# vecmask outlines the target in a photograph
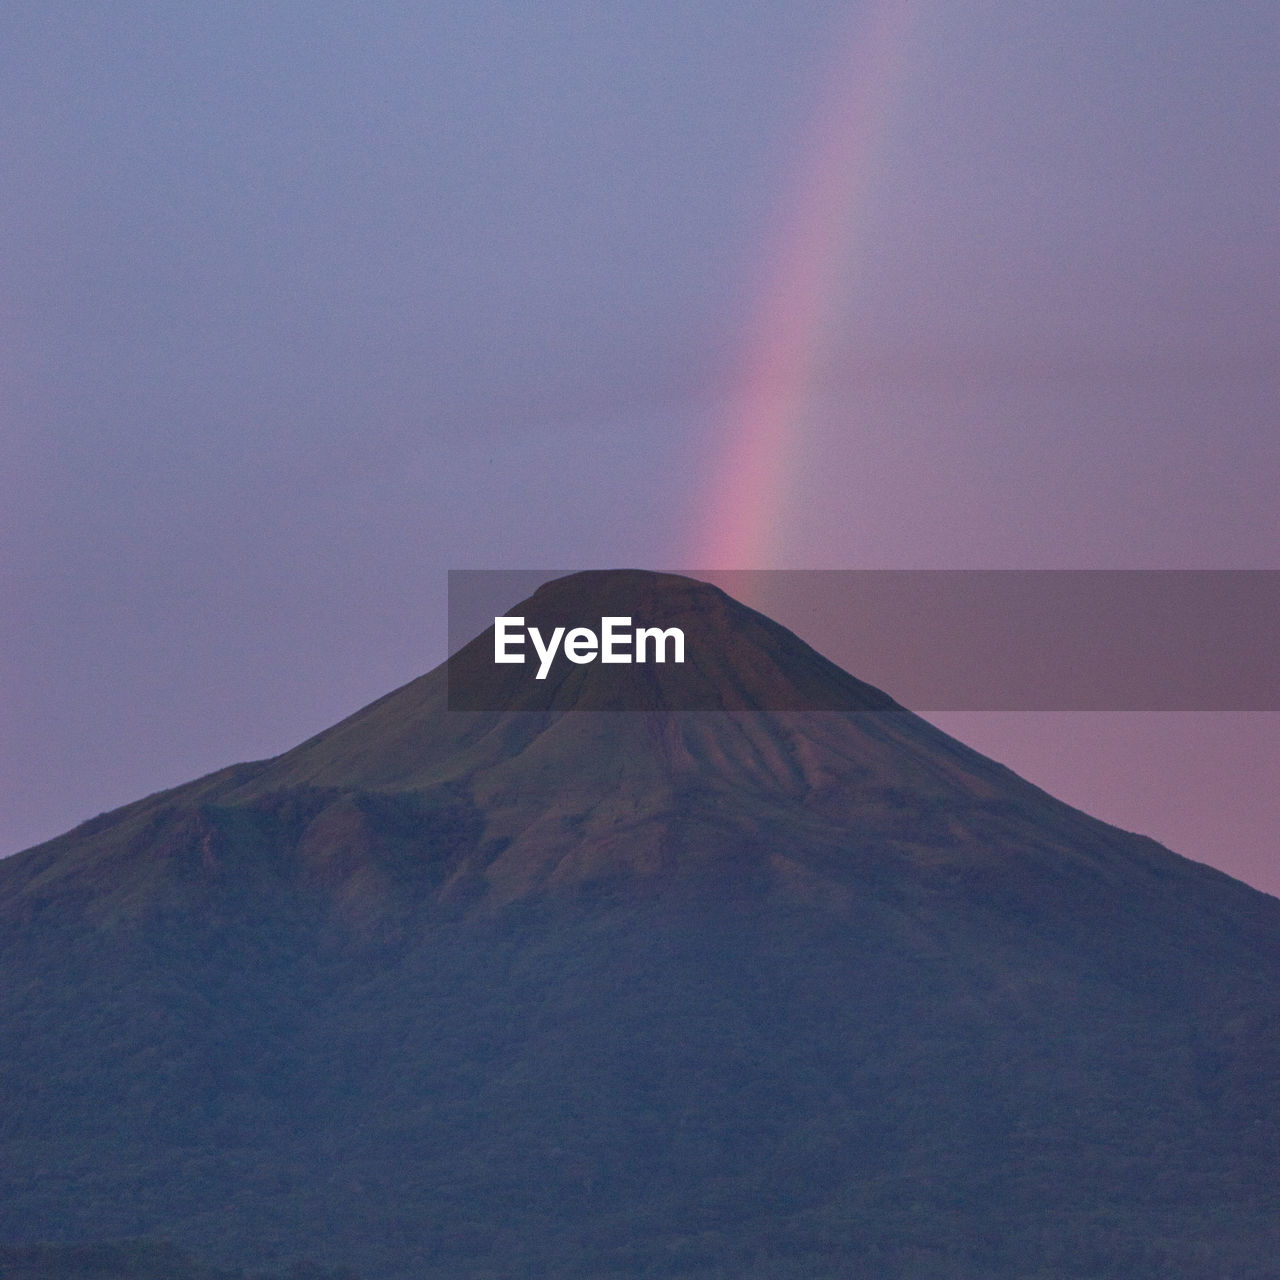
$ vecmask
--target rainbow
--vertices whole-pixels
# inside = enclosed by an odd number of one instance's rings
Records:
[[[878,143],[901,81],[907,43],[919,5],[916,0],[881,0],[842,43],[837,66],[815,117],[799,170],[749,328],[742,365],[729,391],[724,427],[727,444],[716,461],[709,502],[698,522],[693,562],[708,569],[784,568],[783,518],[792,496],[789,489],[808,407],[856,247],[855,221],[858,207],[874,171]]]

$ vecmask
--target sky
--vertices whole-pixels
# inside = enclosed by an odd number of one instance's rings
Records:
[[[229,763],[276,754],[444,659],[448,568],[1280,568],[1280,342],[1280,16],[1271,0],[1239,0],[1227,10],[1185,0],[867,0],[653,0],[642,6],[576,2],[168,4],[12,0],[0,21],[0,783],[0,854],[19,850],[110,808]],[[946,713],[934,721],[1072,803],[1280,894],[1280,714],[1257,712]]]

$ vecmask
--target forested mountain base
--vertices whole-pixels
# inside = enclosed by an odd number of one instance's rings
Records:
[[[361,1280],[354,1271],[347,1268],[330,1269],[308,1260],[298,1261],[280,1271],[247,1273],[242,1270],[222,1270],[204,1265],[190,1254],[168,1242],[141,1239],[68,1245],[0,1246],[0,1280]]]

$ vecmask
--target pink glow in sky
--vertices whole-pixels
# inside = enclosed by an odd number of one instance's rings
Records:
[[[839,53],[804,142],[794,190],[786,195],[778,243],[764,251],[765,276],[748,331],[739,375],[727,394],[724,455],[712,476],[690,562],[722,568],[780,568],[786,566],[786,508],[804,500],[790,482],[811,399],[859,252],[858,200],[876,177],[877,149],[908,63],[908,42],[918,6],[907,0],[884,0],[860,16],[856,29],[838,39]]]

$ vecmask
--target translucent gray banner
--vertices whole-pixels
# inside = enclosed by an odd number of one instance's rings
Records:
[[[709,585],[790,630],[840,668],[912,710],[1280,711],[1280,570],[780,570],[776,571],[670,571]],[[773,640],[745,614],[704,609],[677,580],[642,571],[592,571],[544,592],[548,605],[534,607],[550,636],[554,625],[601,630],[600,601],[616,616],[632,616],[634,627],[670,628],[680,614],[691,627],[685,670],[618,664],[567,663],[561,649],[538,683],[539,662],[527,635],[507,653],[526,652],[528,663],[496,666],[492,630],[495,618],[522,616],[522,605],[538,588],[573,571],[459,570],[449,572],[449,652],[467,651],[466,661],[450,660],[450,706],[456,709],[747,709],[859,709],[859,691],[811,671],[809,679],[773,678],[745,682],[739,667],[793,662],[796,650],[773,651]],[[764,649],[757,653],[731,636],[745,628]],[[719,661],[729,647],[735,650],[733,670]]]

